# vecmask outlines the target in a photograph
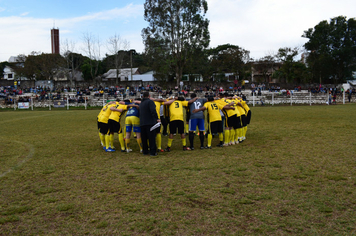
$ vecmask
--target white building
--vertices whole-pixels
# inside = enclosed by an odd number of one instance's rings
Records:
[[[131,76],[140,74],[138,70],[138,68],[132,68],[132,75],[131,72],[131,68],[125,68],[121,69],[117,69],[119,70],[113,69],[111,69],[103,75],[103,81],[114,80],[118,77],[120,81],[129,81],[131,80]],[[117,72],[118,70],[118,74],[117,76]]]
[[[12,65],[9,65],[5,66],[3,75],[5,80],[29,80],[25,77],[19,77],[17,76],[15,71],[14,70],[11,66]],[[23,66],[23,62],[20,62],[18,57],[12,56],[11,56],[8,61],[9,63],[16,64],[16,62],[18,66]]]
[[[14,80],[16,74],[12,68],[8,66],[5,66],[3,75],[5,80]]]

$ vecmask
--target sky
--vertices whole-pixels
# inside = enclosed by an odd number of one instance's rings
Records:
[[[34,0],[0,0],[0,62],[7,61],[12,56],[23,54],[28,55],[32,52],[51,53],[51,39],[50,30],[58,27],[60,35],[61,52],[65,48],[70,48],[72,51],[86,55],[84,43],[84,39],[89,37],[101,43],[100,53],[103,58],[109,52],[108,40],[116,35],[120,37],[121,42],[129,42],[128,49],[134,49],[140,53],[144,51],[144,46],[142,41],[141,30],[149,25],[143,18],[145,0]],[[302,47],[307,40],[302,37],[303,32],[323,21],[342,15],[351,18],[356,17],[356,5],[354,0],[207,0],[208,6],[206,17],[210,22],[209,26],[210,36],[210,47],[216,47],[223,44],[229,44],[236,45],[250,51],[250,57],[256,59],[275,53],[282,47]]]

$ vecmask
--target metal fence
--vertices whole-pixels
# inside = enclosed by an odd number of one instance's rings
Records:
[[[345,92],[337,94],[335,98],[332,94],[326,93],[314,93],[306,91],[302,91],[300,92],[294,92],[288,95],[284,93],[278,92],[264,92],[259,96],[254,94],[252,95],[248,95],[247,98],[248,104],[253,106],[260,105],[298,105],[302,104],[307,105],[328,105],[336,103],[339,104],[343,104],[351,102],[355,102],[355,95],[352,95],[350,101],[348,96]]]
[[[47,108],[50,110],[54,108],[65,108],[69,110],[72,107],[87,109],[91,107],[102,107],[109,101],[119,99],[124,99],[123,96],[116,97],[105,94],[101,96],[87,95],[83,95],[79,100],[75,93],[66,93],[59,99],[38,99],[35,94],[26,94],[19,96],[13,97],[11,102],[3,100],[0,100],[0,108],[21,109],[29,109],[33,110],[37,108]],[[349,103],[348,94],[343,93],[341,94],[337,94],[335,101],[333,97],[327,93],[312,93],[307,91],[295,92],[289,95],[279,92],[262,91],[261,95],[253,94],[249,91],[242,92],[246,95],[246,101],[249,106],[274,105],[298,105],[302,104],[307,105],[317,105],[326,104],[326,105],[334,103],[341,104]],[[354,94],[349,102],[356,102]],[[197,96],[203,97],[205,93],[197,94]],[[130,99],[135,97],[129,96],[125,98]],[[22,98],[25,98],[29,100],[20,99]]]

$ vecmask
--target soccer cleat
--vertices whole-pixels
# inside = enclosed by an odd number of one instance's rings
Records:
[[[110,148],[104,150],[107,152],[115,152],[115,150]]]
[[[223,144],[218,144],[217,147],[223,147]]]
[[[210,146],[206,146],[205,149],[212,149],[212,147]]]
[[[187,151],[192,150],[188,147],[184,146],[183,149],[183,151]]]
[[[127,153],[132,152],[132,149],[126,149],[126,151]]]
[[[126,152],[126,149],[122,149],[124,150],[121,150],[121,152]]]
[[[201,146],[200,149],[205,149],[205,147],[203,146]]]
[[[190,150],[194,150],[194,146],[193,148],[191,145]]]
[[[164,149],[165,152],[170,152],[171,151],[170,147],[166,147],[168,148]]]
[[[159,154],[156,153],[154,154],[150,154],[150,156],[157,156]]]
[[[223,146],[224,147],[226,147],[230,145],[228,143],[224,143]]]
[[[235,141],[233,141],[232,140],[231,145],[235,145]]]
[[[157,149],[157,152],[164,152],[164,150],[162,149]]]

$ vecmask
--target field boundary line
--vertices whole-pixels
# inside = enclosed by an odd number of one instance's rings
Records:
[[[16,141],[16,140],[12,142],[15,142],[21,144],[26,145],[29,149],[28,155],[15,166],[11,168],[3,173],[0,173],[0,178],[4,177],[5,176],[10,173],[16,169],[20,167],[24,164],[34,156],[35,150],[34,146],[31,144],[18,141]]]

